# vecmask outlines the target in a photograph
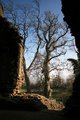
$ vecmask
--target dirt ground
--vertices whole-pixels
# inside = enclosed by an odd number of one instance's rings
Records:
[[[32,112],[28,111],[30,112],[26,111],[6,111],[2,110],[4,111],[0,111],[0,120],[69,120],[69,118],[67,118],[64,116],[62,111],[48,111],[50,110],[46,111],[34,112]]]

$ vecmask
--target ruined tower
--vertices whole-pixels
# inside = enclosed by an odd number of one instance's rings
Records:
[[[24,80],[23,65],[23,59],[24,49],[22,41],[22,38],[19,33],[17,29],[13,27],[11,23],[9,23],[5,17],[3,15],[4,12],[2,4],[0,4],[0,95],[5,96],[9,96],[9,95],[18,93],[20,88],[22,85]]]

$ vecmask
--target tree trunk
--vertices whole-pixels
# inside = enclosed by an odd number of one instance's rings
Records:
[[[31,93],[29,92],[31,92],[30,83],[29,77],[28,77],[26,69],[26,65],[25,58],[24,59],[24,63],[23,64],[24,68],[23,68],[24,70],[24,74],[25,78],[26,88],[27,92]]]
[[[43,64],[43,68],[44,80],[44,92],[43,93],[45,97],[49,98],[51,95],[50,80],[49,77],[49,71],[48,62],[48,58],[47,56]]]

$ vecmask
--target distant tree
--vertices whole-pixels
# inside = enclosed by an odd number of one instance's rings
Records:
[[[61,77],[59,76],[57,76],[52,79],[52,84],[53,90],[56,88],[62,87],[61,86],[63,83],[63,81]]]
[[[42,67],[43,61],[43,55],[42,57],[41,53],[38,53],[36,58],[34,62],[29,71],[29,75],[31,83],[32,86],[32,83],[35,83],[35,88],[37,84],[37,87],[39,82],[40,87],[39,86],[38,90],[41,89],[43,92],[43,85],[42,85],[44,80],[43,79]]]

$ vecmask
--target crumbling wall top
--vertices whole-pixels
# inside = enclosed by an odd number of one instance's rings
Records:
[[[0,16],[3,16],[4,12],[3,6],[0,2]]]

